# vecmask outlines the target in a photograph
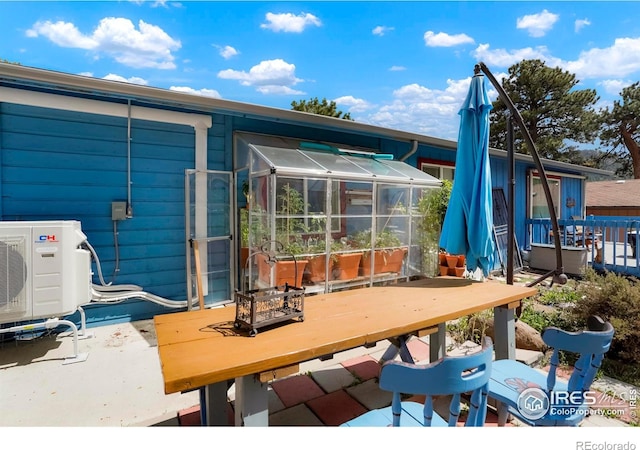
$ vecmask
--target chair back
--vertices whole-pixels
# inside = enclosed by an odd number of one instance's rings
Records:
[[[549,327],[542,332],[542,340],[553,349],[547,381],[547,391],[553,391],[556,384],[556,373],[559,363],[560,350],[577,354],[578,358],[574,365],[573,371],[568,381],[567,388],[569,392],[581,392],[588,391],[603,360],[605,353],[609,350],[614,334],[614,328],[609,322],[605,322],[597,316],[593,316],[589,319],[588,330],[573,332],[569,332],[553,327]]]
[[[434,396],[452,396],[449,411],[448,426],[456,426],[460,412],[461,395],[465,393],[471,393],[469,413],[464,426],[483,426],[486,418],[488,385],[491,372],[491,365],[493,357],[493,345],[490,337],[485,337],[481,351],[470,355],[460,356],[446,356],[433,363],[426,365],[418,365],[395,361],[388,361],[382,366],[379,384],[380,388],[393,393],[392,402],[393,426],[400,426],[402,410],[401,399],[403,394],[426,395],[422,420],[424,426],[431,426],[433,415],[433,406]],[[415,417],[418,422],[422,419]]]

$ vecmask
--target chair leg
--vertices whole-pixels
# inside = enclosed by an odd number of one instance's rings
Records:
[[[509,414],[507,405],[501,402],[497,402],[498,424],[499,428],[505,426],[510,414]]]

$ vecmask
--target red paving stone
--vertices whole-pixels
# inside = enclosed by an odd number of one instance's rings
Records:
[[[429,360],[429,345],[419,339],[412,339],[407,343],[407,347],[412,356],[415,361],[422,361]]]
[[[323,423],[328,426],[337,426],[367,412],[366,408],[354,399],[344,390],[339,390],[308,401],[305,403]]]
[[[178,412],[178,422],[180,426],[201,426],[200,413],[200,407],[201,406],[197,405]]]
[[[311,377],[304,375],[298,375],[273,382],[271,386],[282,402],[285,407],[288,407],[303,403],[325,394],[321,387],[316,384]]]
[[[179,411],[177,416],[179,426],[201,426],[200,405],[194,405],[196,406]],[[233,426],[235,422],[235,414],[232,406],[228,402],[227,407],[227,415],[228,425]]]
[[[376,360],[369,355],[366,355],[348,360],[341,363],[343,367],[360,379],[360,380],[365,381],[379,377],[380,365]]]

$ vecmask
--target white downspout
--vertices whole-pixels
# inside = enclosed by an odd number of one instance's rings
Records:
[[[409,152],[401,157],[400,156],[399,161],[403,161],[403,162],[411,156],[417,151],[418,147],[418,141],[416,140],[412,140],[412,146]]]

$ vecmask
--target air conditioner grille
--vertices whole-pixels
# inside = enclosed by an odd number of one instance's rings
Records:
[[[26,289],[27,269],[25,259],[25,241],[24,237],[6,237],[0,236],[0,309],[6,311],[17,312],[26,308]]]

